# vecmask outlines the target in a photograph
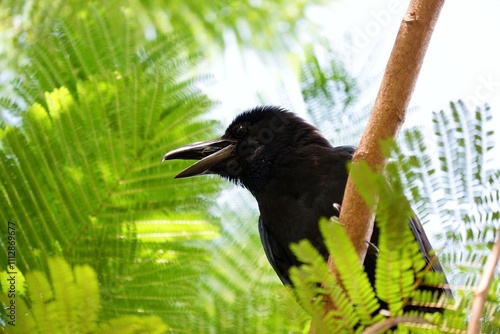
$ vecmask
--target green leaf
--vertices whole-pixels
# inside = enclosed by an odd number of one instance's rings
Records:
[[[356,251],[343,227],[338,222],[325,219],[321,219],[319,225],[326,244],[330,254],[342,280],[342,284],[354,306],[354,310],[357,314],[361,323],[365,325],[373,323],[373,319],[372,314],[379,308],[379,304],[376,298],[375,293],[360,262]]]
[[[48,262],[46,258],[55,255],[63,256],[70,265],[90,266],[99,273],[101,301],[99,316],[112,318],[142,310],[179,325],[184,324],[185,313],[194,312],[191,306],[198,297],[196,291],[200,265],[208,263],[209,257],[201,251],[202,241],[218,237],[219,230],[207,221],[206,209],[211,203],[192,196],[194,192],[202,196],[216,193],[219,182],[206,178],[178,181],[173,180],[175,173],[183,168],[184,162],[159,163],[165,152],[187,142],[214,136],[213,123],[196,119],[210,108],[211,103],[198,87],[202,80],[189,73],[197,59],[185,53],[185,43],[177,38],[159,35],[154,42],[146,43],[130,32],[132,22],[125,15],[89,10],[86,15],[76,17],[72,20],[52,22],[47,39],[38,39],[25,47],[30,60],[22,71],[25,79],[18,92],[27,105],[19,125],[5,127],[0,136],[0,200],[9,204],[0,214],[3,221],[16,223],[16,264],[22,272],[38,272],[46,277],[48,272],[55,283],[52,292],[60,309],[39,299],[40,318],[53,311],[59,321],[51,323],[40,320],[41,327],[52,333],[51,327],[68,325],[76,331],[94,328],[91,322],[84,324],[81,319],[93,320],[91,314],[78,315],[74,300],[69,297],[79,293],[71,276],[55,275],[56,267],[68,271],[62,264]],[[0,258],[6,264],[7,248],[3,246]],[[89,313],[97,306],[87,301]]]

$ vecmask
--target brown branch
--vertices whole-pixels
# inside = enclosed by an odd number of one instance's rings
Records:
[[[379,144],[381,140],[396,137],[404,121],[407,108],[417,80],[430,39],[444,0],[412,0],[403,19],[391,54],[367,125],[353,159],[354,164],[361,160],[366,161],[374,169],[387,163],[381,151]],[[372,213],[356,190],[350,177],[349,178],[344,196],[340,218],[362,261],[366,255],[367,245],[365,241],[369,241],[373,228],[373,217]]]
[[[389,138],[396,138],[405,118],[405,113],[415,86],[432,33],[442,7],[444,0],[411,0],[409,6],[401,24],[392,52],[390,56],[374,106],[359,145],[353,158],[353,165],[362,160],[366,161],[371,168],[380,168],[377,166],[385,166],[386,160],[379,146],[380,141]],[[356,190],[350,176],[346,188],[340,216],[340,220],[354,245],[361,262],[363,262],[366,255],[367,248],[373,229],[373,214]],[[330,256],[329,267],[332,273],[336,275],[334,264]],[[311,328],[310,333],[315,331]]]
[[[497,234],[497,240],[491,253],[489,256],[479,283],[474,292],[474,297],[471,309],[471,318],[467,330],[467,334],[474,334],[479,333],[480,327],[480,322],[482,313],[486,299],[489,288],[494,275],[496,266],[499,260],[500,254],[500,227]]]
[[[399,316],[395,317],[389,318],[384,321],[368,327],[361,334],[372,334],[381,333],[401,323],[421,324],[428,325],[432,325],[432,323],[425,319],[413,316]]]

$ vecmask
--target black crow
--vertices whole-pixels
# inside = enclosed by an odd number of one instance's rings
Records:
[[[339,216],[337,203],[341,205],[348,176],[346,165],[352,158],[355,148],[351,146],[333,147],[321,134],[317,129],[294,114],[282,108],[268,106],[255,108],[241,114],[235,118],[222,137],[210,141],[193,143],[168,152],[162,160],[179,159],[194,159],[198,161],[178,174],[175,178],[181,178],[199,175],[216,174],[235,182],[249,190],[257,201],[260,213],[259,230],[261,239],[267,258],[283,283],[290,284],[289,269],[300,264],[290,249],[290,244],[307,238],[326,259],[328,252],[318,227],[318,222],[321,217]],[[443,272],[439,262],[433,258],[431,245],[417,217],[408,221],[427,263],[431,263],[432,271]],[[378,230],[375,225],[364,267],[372,285],[374,284],[378,234]]]

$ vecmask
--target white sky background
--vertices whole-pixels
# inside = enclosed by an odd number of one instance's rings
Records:
[[[405,126],[431,124],[431,112],[448,108],[449,101],[464,100],[470,108],[487,103],[491,106],[496,122],[500,121],[497,115],[500,111],[500,0],[450,0],[445,3],[430,44],[411,103],[411,107],[416,107],[416,111],[409,112]],[[382,73],[388,58],[402,18],[408,6],[408,0],[342,0],[332,2],[331,9],[310,10],[307,16],[321,26],[321,34],[335,41],[334,46],[342,53],[344,64],[349,72],[356,78],[360,68],[368,63],[373,67],[373,74]],[[211,90],[211,94],[221,102],[215,113],[217,118],[226,126],[234,116],[243,110],[255,106],[258,102],[255,98],[255,91],[265,92],[273,104],[284,104],[276,92],[277,77],[293,75],[282,68],[260,62],[256,56],[246,54],[243,61],[236,47],[227,49],[223,64],[210,68],[218,83]],[[378,83],[368,92],[361,92],[360,98],[373,102],[378,89]],[[347,32],[352,38],[352,44],[348,49],[344,41]],[[500,143],[500,130],[496,133],[497,143]],[[292,85],[289,90],[298,89]],[[376,58],[367,60],[375,54]],[[300,107],[295,111],[301,113]]]

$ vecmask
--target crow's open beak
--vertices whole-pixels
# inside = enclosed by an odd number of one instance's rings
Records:
[[[184,178],[199,175],[210,174],[210,168],[224,161],[233,156],[235,149],[235,145],[230,141],[222,139],[216,139],[209,141],[192,143],[173,150],[165,154],[162,161],[175,159],[190,160],[200,160],[189,167],[180,172],[175,178]]]

